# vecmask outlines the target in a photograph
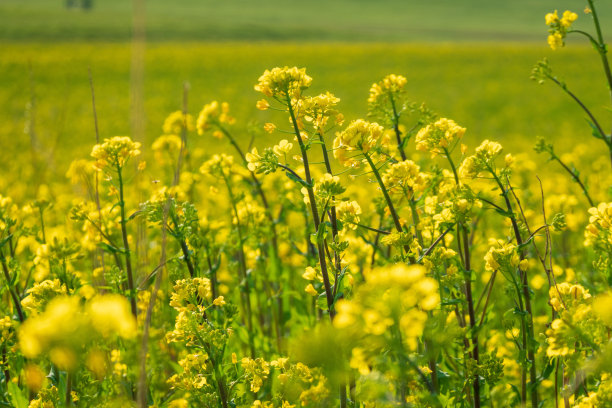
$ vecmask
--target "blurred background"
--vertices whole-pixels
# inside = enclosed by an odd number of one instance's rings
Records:
[[[100,136],[129,135],[148,144],[160,135],[164,117],[181,107],[184,82],[190,83],[189,109],[194,115],[210,100],[228,101],[237,120],[234,132],[247,144],[264,146],[282,137],[259,132],[262,123],[273,120],[273,113],[256,111],[254,85],[264,69],[283,65],[305,67],[313,78],[312,94],[329,90],[342,99],[340,107],[348,120],[366,116],[369,86],[391,72],[408,77],[408,97],[467,127],[466,141],[475,143],[485,138],[501,140],[510,152],[514,147],[522,149],[538,135],[557,140],[561,148],[573,149],[578,141],[590,140],[583,113],[551,84],[540,86],[528,78],[535,63],[547,56],[555,72],[598,114],[606,113],[609,97],[597,55],[580,36],[569,37],[565,48],[553,52],[546,44],[548,32],[543,18],[547,12],[569,9],[578,13],[577,28],[592,31],[592,18],[584,12],[586,1],[574,0],[248,0],[0,0],[0,171],[27,171],[11,164],[19,154],[32,154],[48,171],[63,174],[72,159],[87,157],[95,141],[89,72],[95,89]],[[612,31],[612,1],[596,1],[606,39]],[[193,138],[193,143],[214,153],[225,148],[225,144],[208,136]]]
[[[1,0],[0,5],[0,38],[9,41],[13,40],[70,41],[80,40],[125,41],[130,39],[134,11],[141,12],[140,6],[145,13],[147,40],[154,41],[310,41],[443,42],[540,41],[545,30],[543,15],[553,9],[580,11],[585,7],[587,1],[565,0],[312,0],[307,1],[289,0],[133,0]],[[597,1],[598,10],[603,19],[603,24],[612,22],[610,1]]]

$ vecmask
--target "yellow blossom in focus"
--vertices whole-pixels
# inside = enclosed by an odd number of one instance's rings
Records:
[[[282,68],[276,67],[270,70],[266,70],[259,78],[257,83],[254,88],[256,91],[260,92],[269,97],[274,97],[294,99],[299,97],[302,90],[308,88],[312,82],[312,78],[307,75],[305,68],[299,69],[296,67],[284,67]]]
[[[373,147],[379,143],[382,139],[384,131],[383,127],[374,122],[372,123],[359,119],[350,123],[344,131],[338,133],[333,143],[334,157],[342,164],[347,167],[353,167],[359,164],[353,156],[357,152],[367,153]]]
[[[415,138],[417,150],[426,152],[430,152],[432,157],[434,157],[439,154],[443,154],[445,150],[449,150],[455,142],[462,138],[466,130],[466,129],[458,125],[452,120],[445,118],[438,119],[439,120],[420,129]]]
[[[117,136],[109,139],[105,139],[104,143],[95,145],[92,150],[91,155],[96,160],[94,166],[99,172],[109,167],[115,169],[124,167],[125,164],[130,157],[134,157],[140,155],[140,148],[141,144],[138,142],[134,142],[128,137],[123,137]]]

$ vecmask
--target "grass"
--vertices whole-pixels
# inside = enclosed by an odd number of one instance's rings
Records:
[[[312,41],[371,41],[375,42],[468,41],[539,41],[546,31],[543,21],[544,14],[552,10],[570,8],[577,11],[584,6],[572,0],[461,0],[434,0],[425,2],[414,0],[313,0],[309,1],[283,0],[229,0],[225,1],[205,0],[183,0],[176,2],[161,0],[146,0],[147,38],[152,41],[217,40],[251,41],[255,40]],[[131,2],[122,0],[94,0],[93,10],[66,9],[64,0],[3,0],[0,4],[0,39],[6,41],[68,41],[83,40],[128,41],[131,34]],[[608,2],[597,2],[604,28],[612,23],[612,4]],[[577,23],[579,27],[591,24],[582,13]]]

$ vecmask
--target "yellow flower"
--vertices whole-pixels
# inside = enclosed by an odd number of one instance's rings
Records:
[[[347,167],[355,167],[358,163],[355,159],[347,155],[347,153],[358,151],[366,153],[373,147],[381,141],[384,131],[383,127],[373,121],[372,123],[359,119],[350,123],[344,131],[338,133],[333,144],[334,156],[342,164]]]
[[[258,168],[262,159],[262,158],[259,154],[257,148],[254,147],[251,152],[247,152],[245,156],[245,158],[247,162],[247,167],[251,172],[255,172]]]
[[[199,134],[203,134],[214,126],[218,126],[222,124],[232,124],[236,121],[233,117],[229,116],[229,104],[225,102],[219,104],[219,101],[212,101],[211,103],[204,105],[198,117],[196,126]]]
[[[315,268],[314,268],[310,266],[308,267],[306,267],[305,271],[302,276],[305,280],[311,281],[315,279],[317,274]]]
[[[93,326],[102,336],[107,337],[111,335],[116,334],[123,338],[133,338],[136,334],[136,322],[131,312],[129,303],[124,296],[113,294],[108,294],[95,297],[88,305],[87,310]]]
[[[337,218],[340,222],[344,223],[346,228],[353,230],[357,230],[357,224],[361,221],[359,216],[362,212],[361,208],[356,201],[343,201],[338,204],[336,208]]]
[[[267,100],[263,99],[262,100],[258,100],[256,104],[257,109],[262,110],[266,110],[268,109],[270,105]]]
[[[272,123],[267,123],[264,125],[264,129],[266,132],[271,134],[272,133],[276,130],[276,125],[275,125]]]
[[[305,292],[314,297],[318,295],[318,293],[312,284],[308,284],[305,288]]]
[[[219,296],[213,300],[213,304],[220,307],[225,305],[226,303],[224,299],[224,296]]]
[[[299,97],[302,90],[308,88],[312,82],[312,78],[307,75],[305,68],[299,69],[295,67],[290,68],[286,67],[281,68],[277,67],[270,70],[266,70],[258,79],[258,84],[255,85],[254,89],[269,97],[274,97],[295,99]]]
[[[322,130],[327,124],[330,117],[336,115],[336,124],[343,119],[339,118],[340,113],[335,108],[340,99],[328,92],[324,93],[314,97],[307,97],[300,101],[300,112],[303,116],[305,121],[311,123],[315,129]]]
[[[166,118],[162,127],[164,134],[171,134],[180,135],[184,129],[188,131],[192,131],[195,129],[193,116],[189,114],[184,114],[181,110],[173,112]]]
[[[28,363],[25,368],[25,379],[26,385],[31,391],[36,392],[41,388],[46,378],[46,374],[41,370],[39,366],[34,364]]]
[[[395,94],[402,91],[407,83],[407,79],[403,76],[399,75],[391,74],[388,75],[381,81],[372,85],[369,92],[368,103],[372,104],[376,103],[381,96],[391,94]]]
[[[420,151],[430,152],[432,157],[445,152],[443,151],[450,149],[453,144],[464,135],[466,129],[458,125],[452,120],[445,118],[438,119],[439,120],[420,129],[416,136],[416,149]]]
[[[117,136],[109,139],[105,139],[104,143],[95,145],[92,150],[91,155],[96,160],[94,164],[95,169],[99,171],[109,167],[114,169],[118,168],[122,168],[130,157],[134,157],[140,155],[140,148],[141,144],[138,142],[134,142],[128,137],[123,137]]]
[[[555,23],[558,22],[559,19],[558,14],[556,9],[554,12],[555,13],[548,13],[545,15],[545,19],[546,25],[550,25]]]
[[[573,22],[577,20],[578,16],[577,14],[568,10],[565,10],[562,17],[560,23],[563,27],[568,28],[570,27]]]
[[[284,139],[280,141],[278,145],[276,145],[272,148],[274,153],[279,157],[284,155],[290,152],[290,151],[293,147],[293,144]]]
[[[427,180],[424,174],[420,172],[420,168],[417,164],[410,160],[404,160],[390,165],[385,171],[382,176],[383,183],[387,188],[390,194],[397,195],[411,199],[416,198],[415,196],[423,192],[427,186]]]
[[[564,43],[563,38],[561,34],[557,32],[550,35],[548,37],[547,41],[552,50],[556,50],[561,47],[563,47]]]

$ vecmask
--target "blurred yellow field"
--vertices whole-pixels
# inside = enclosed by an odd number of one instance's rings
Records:
[[[78,22],[76,41],[68,42],[67,14],[54,6],[32,3],[29,8],[56,13],[58,26],[6,23],[0,37],[13,39],[0,49],[0,282],[0,406],[23,408],[88,407],[228,408],[363,407],[612,407],[612,290],[612,139],[610,120],[612,77],[601,23],[591,0],[581,14],[560,10],[546,14],[541,44],[507,43],[192,42],[184,40],[191,31],[208,38],[194,17],[165,34],[184,41],[145,43],[141,61],[137,42],[124,42],[127,11],[113,1]],[[190,8],[169,8],[153,2],[153,18],[169,13],[178,18]],[[346,40],[361,17],[351,16],[332,38]],[[392,39],[402,34],[400,21],[390,17]],[[220,29],[239,35],[243,27],[219,22]],[[529,36],[529,18],[517,26],[520,36]],[[9,2],[1,7],[17,15],[25,10]],[[66,8],[92,7],[92,2],[66,2]],[[149,34],[164,35],[154,19]],[[268,15],[267,3],[249,15]],[[577,36],[591,42],[591,47],[569,41]],[[118,42],[100,41],[115,32]]]

